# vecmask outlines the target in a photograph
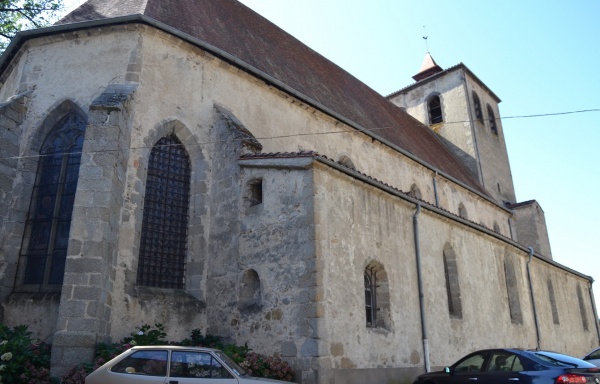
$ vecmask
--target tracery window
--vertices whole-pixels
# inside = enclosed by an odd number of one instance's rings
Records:
[[[79,174],[80,162],[86,124],[86,119],[71,111],[49,133],[45,139],[41,148],[36,179],[34,186],[21,249],[20,274],[21,287],[28,291],[32,288],[39,291],[57,289],[62,285],[75,195]]]
[[[443,121],[441,102],[439,96],[435,95],[430,98],[428,102],[428,107],[429,119],[430,125],[435,124],[442,123]]]
[[[173,133],[160,139],[153,148],[149,159],[140,246],[137,280],[137,285],[165,288],[184,289],[185,263],[187,244],[188,216],[190,193],[190,162],[189,157],[184,147]]]

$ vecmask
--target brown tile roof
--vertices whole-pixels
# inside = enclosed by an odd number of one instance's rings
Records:
[[[165,24],[222,50],[306,96],[309,103],[313,100],[337,114],[342,116],[387,142],[397,146],[433,167],[485,195],[489,196],[483,188],[441,142],[432,131],[369,87],[345,71],[247,7],[235,0],[89,0],[57,23],[62,24],[141,14]]]

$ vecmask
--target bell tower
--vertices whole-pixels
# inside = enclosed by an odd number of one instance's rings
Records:
[[[498,105],[501,101],[471,70],[461,63],[444,70],[439,66],[428,51],[418,73],[413,76],[414,83],[388,96],[388,100],[404,109],[411,115],[436,132],[441,140],[446,144],[488,191],[500,203],[515,203],[516,199]]]

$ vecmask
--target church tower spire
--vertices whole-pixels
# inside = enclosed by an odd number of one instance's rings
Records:
[[[421,66],[419,73],[418,73],[412,77],[415,81],[419,81],[429,77],[435,74],[443,71],[443,69],[439,66],[437,64],[428,51],[425,56],[424,60]]]

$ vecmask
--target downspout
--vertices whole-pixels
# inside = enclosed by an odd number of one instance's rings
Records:
[[[421,257],[420,250],[418,216],[421,210],[421,205],[417,202],[417,209],[413,217],[414,238],[415,244],[416,266],[417,270],[418,288],[421,322],[423,350],[426,373],[431,371],[430,359],[430,355],[428,341],[424,300],[424,294],[422,277],[421,266]]]
[[[541,340],[539,326],[536,306],[535,302],[535,298],[533,290],[530,268],[530,264],[534,251],[532,247],[528,247],[529,251],[529,258],[526,266],[530,292],[535,325],[536,330],[537,346],[537,350],[541,350]]]
[[[597,334],[598,336],[598,343],[600,343],[600,325],[598,319],[597,309],[595,304],[595,300],[592,288],[592,285],[594,281],[590,276],[589,288],[589,292],[592,306],[594,322],[595,322]]]
[[[437,170],[436,170],[433,176],[433,186],[434,190],[435,206],[438,207],[439,207],[438,191],[437,186],[437,178],[438,174]]]

